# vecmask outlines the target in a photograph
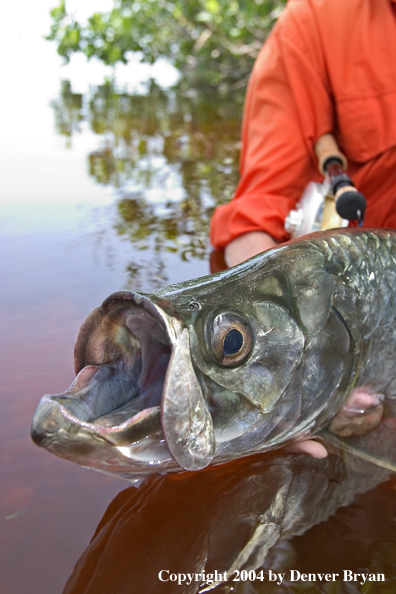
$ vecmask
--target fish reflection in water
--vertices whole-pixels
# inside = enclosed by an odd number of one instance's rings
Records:
[[[390,478],[396,458],[396,432],[388,420],[365,436],[350,438],[345,451],[341,442],[328,458],[320,460],[301,455],[288,455],[281,452],[257,455],[194,473],[147,477],[138,488],[131,487],[121,492],[109,506],[88,547],[77,564],[62,594],[193,593],[213,591],[225,594],[233,591],[248,594],[280,594],[294,592],[361,593],[359,582],[342,582],[342,578],[331,584],[290,582],[290,571],[338,573],[343,577],[343,570],[376,575],[384,572],[387,582],[368,582],[377,588],[366,592],[396,592],[396,580],[394,564],[396,530],[393,495],[395,481],[368,493],[372,489]],[[182,582],[160,581],[158,574],[163,570],[161,577],[166,580],[171,574],[210,574],[227,572],[231,580],[212,584],[209,578]],[[263,580],[233,582],[232,578],[244,569],[262,571]],[[281,585],[268,581],[268,570],[286,575]],[[382,527],[377,526],[378,509],[383,516],[385,504],[391,508]],[[300,536],[316,525],[306,536]],[[325,523],[337,510],[338,514]]]

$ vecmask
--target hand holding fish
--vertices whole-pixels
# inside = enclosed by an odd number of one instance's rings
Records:
[[[43,397],[34,417],[32,432],[34,440],[56,454],[86,466],[128,478],[159,472],[195,470],[248,455],[298,443],[299,449],[318,456],[318,446],[307,441],[328,424],[336,432],[364,431],[379,421],[383,406],[385,416],[393,416],[396,397],[396,324],[396,232],[384,230],[347,230],[324,231],[277,247],[224,272],[164,288],[150,296],[127,292],[114,293],[90,315],[80,330],[75,351],[76,380],[64,394]]]
[[[363,435],[378,425],[381,420],[384,408],[377,395],[368,393],[359,388],[353,390],[348,398],[332,421],[329,429],[336,434],[345,437],[353,435]],[[323,444],[315,440],[303,440],[285,448],[288,453],[307,454],[315,458],[325,458],[328,454],[327,450]]]

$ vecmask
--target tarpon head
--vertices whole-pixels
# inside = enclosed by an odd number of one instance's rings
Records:
[[[54,453],[83,465],[128,478],[155,472],[175,472],[183,470],[196,470],[254,452],[273,448],[306,435],[323,424],[331,408],[339,405],[347,388],[353,359],[353,342],[344,322],[331,305],[337,281],[325,271],[325,257],[314,247],[302,249],[295,245],[267,252],[229,271],[168,287],[150,295],[122,292],[114,293],[87,318],[78,335],[75,350],[76,379],[67,391],[59,395],[43,397],[33,420],[32,439]]]

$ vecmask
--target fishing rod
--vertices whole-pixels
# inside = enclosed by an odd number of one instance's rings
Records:
[[[297,204],[295,209],[291,210],[285,221],[285,230],[294,238],[316,231],[348,226],[349,222],[356,220],[359,226],[362,226],[366,203],[365,197],[355,187],[352,180],[346,173],[348,163],[346,158],[339,149],[333,134],[327,133],[318,139],[314,147],[318,162],[318,167],[324,178],[321,184],[310,182],[306,187],[302,196]]]
[[[362,226],[366,205],[365,197],[355,187],[352,180],[346,173],[348,164],[345,155],[340,151],[333,135],[328,133],[318,139],[314,146],[314,150],[318,161],[318,168],[324,177],[323,183],[309,182],[295,208],[291,210],[285,221],[285,229],[290,235],[292,239],[317,231],[334,228],[347,227],[350,221],[356,220],[359,226]],[[227,268],[223,252],[213,250],[210,255],[210,269],[211,273],[222,271]]]

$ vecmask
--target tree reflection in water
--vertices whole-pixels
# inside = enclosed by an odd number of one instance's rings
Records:
[[[137,250],[152,250],[150,265],[156,263],[160,280],[167,281],[162,256],[168,252],[176,253],[184,260],[207,258],[209,249],[208,238],[209,221],[215,206],[231,199],[238,179],[238,168],[240,125],[244,93],[240,89],[231,95],[208,89],[198,90],[187,89],[181,82],[176,88],[164,90],[153,81],[148,84],[147,94],[132,94],[117,88],[115,82],[107,80],[103,85],[91,88],[88,98],[73,92],[69,81],[63,81],[59,98],[53,102],[58,132],[70,140],[74,134],[79,132],[82,120],[88,122],[90,129],[101,137],[99,149],[88,155],[90,176],[102,185],[110,185],[115,188],[117,213],[114,225],[117,234],[127,239]],[[135,260],[128,267],[129,285],[133,284],[141,272]]]

